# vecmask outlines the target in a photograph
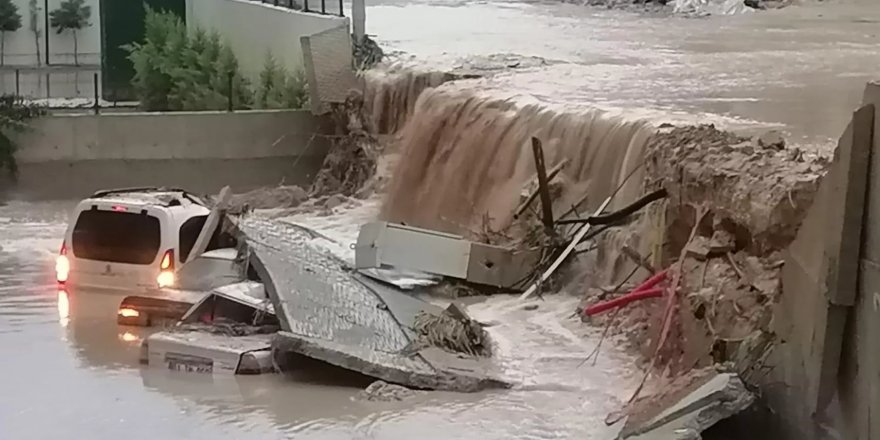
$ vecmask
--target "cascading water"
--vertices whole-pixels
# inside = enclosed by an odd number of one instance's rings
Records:
[[[405,121],[398,133],[396,147],[401,155],[391,179],[382,212],[384,219],[458,233],[473,231],[488,218],[488,226],[497,231],[510,223],[523,186],[536,172],[529,138],[536,135],[543,143],[547,168],[565,159],[569,161],[562,173],[568,189],[556,203],[566,207],[587,193],[587,206],[597,207],[641,162],[644,148],[654,129],[647,122],[630,120],[594,109],[566,110],[549,108],[537,103],[521,103],[515,99],[475,92],[452,82],[433,87],[424,87],[424,78],[411,76],[371,84],[373,101],[366,101],[376,119],[383,120],[382,127],[394,127],[387,119],[389,114]],[[642,188],[642,173],[637,169],[610,206],[618,206],[634,199]]]

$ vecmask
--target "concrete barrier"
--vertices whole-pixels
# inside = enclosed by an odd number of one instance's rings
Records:
[[[33,129],[19,136],[16,158],[20,171],[16,182],[6,177],[0,181],[0,192],[11,198],[78,198],[100,188],[126,186],[183,186],[194,191],[213,192],[228,184],[237,192],[282,182],[303,185],[310,183],[319,168],[328,149],[333,126],[329,119],[312,116],[309,111],[283,110],[278,111],[140,113],[119,113],[96,115],[54,115],[34,121]]]
[[[349,18],[336,16],[302,12],[253,1],[241,0],[186,0],[187,25],[200,27],[218,32],[231,47],[237,57],[243,73],[254,79],[263,68],[267,52],[271,51],[277,62],[291,72],[303,69],[303,58],[300,38],[341,26],[349,27]],[[337,12],[338,7],[333,1],[328,1],[328,8],[334,3],[333,8],[327,11]],[[311,7],[315,8],[321,2],[314,1]]]

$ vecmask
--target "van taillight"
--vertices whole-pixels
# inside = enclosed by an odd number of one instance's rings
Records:
[[[69,260],[67,256],[66,240],[62,244],[59,255],[56,259],[56,279],[58,283],[62,284],[67,282],[69,276],[70,268],[70,264]]]
[[[160,273],[157,278],[157,283],[160,288],[165,287],[170,287],[175,284],[174,261],[174,254],[173,250],[169,250],[164,253],[160,263]]]
[[[168,250],[164,254],[160,264],[160,270],[174,270],[174,254],[173,250]]]

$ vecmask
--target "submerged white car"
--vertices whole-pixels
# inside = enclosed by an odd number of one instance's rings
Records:
[[[183,190],[158,188],[135,188],[101,191],[79,203],[72,216],[56,264],[56,279],[61,284],[105,289],[144,290],[175,286],[176,272],[187,259],[211,211],[201,199]],[[219,233],[215,233],[207,250],[224,247],[219,238]]]

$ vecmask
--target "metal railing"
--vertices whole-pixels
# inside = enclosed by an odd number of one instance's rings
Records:
[[[14,95],[26,100],[43,105],[50,109],[57,110],[100,113],[101,108],[119,107],[120,103],[109,102],[102,99],[102,90],[100,69],[96,67],[77,67],[63,68],[23,66],[19,67],[7,66],[0,70],[0,94]]]
[[[327,0],[312,0],[312,6],[315,6],[314,3],[320,2],[320,9],[314,9],[310,8],[310,0],[302,0],[302,5],[298,4],[300,0],[250,0],[253,1],[258,1],[264,4],[271,4],[278,7],[285,7],[292,10],[296,10],[311,13],[316,13],[324,15],[337,15],[341,17],[345,17],[344,13],[343,0],[338,0],[338,11],[328,11],[327,6]],[[332,0],[330,0],[332,3],[336,3]]]

